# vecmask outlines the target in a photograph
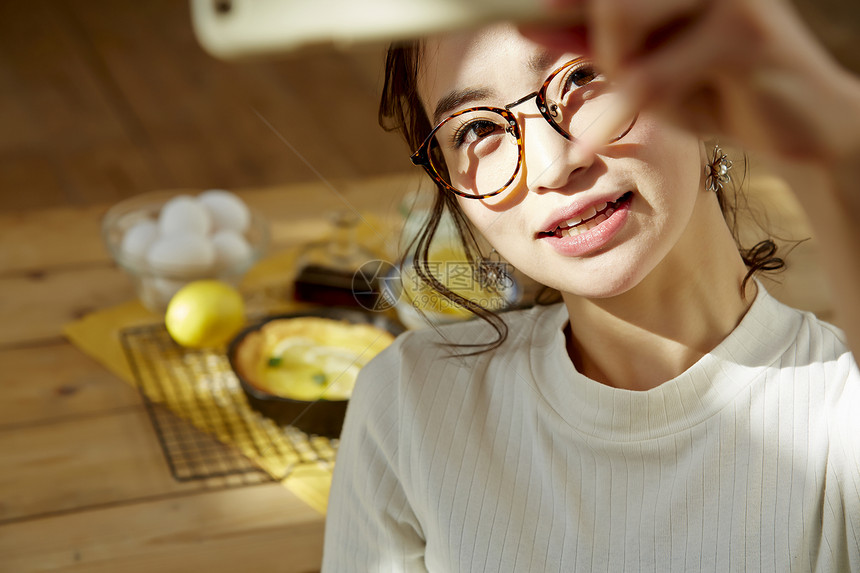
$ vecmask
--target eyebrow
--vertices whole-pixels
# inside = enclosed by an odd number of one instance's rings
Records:
[[[552,56],[548,50],[543,50],[530,57],[527,63],[529,69],[540,74],[547,72],[557,59],[558,58]]]
[[[461,107],[465,103],[489,98],[494,92],[487,88],[467,88],[462,90],[457,90],[450,92],[440,99],[435,107],[433,117],[433,124],[438,124],[441,119],[453,111]]]
[[[435,107],[433,115],[433,124],[436,125],[445,117],[454,111],[462,107],[464,103],[485,99],[489,99],[493,94],[493,90],[486,88],[467,88],[462,90],[457,90],[450,92],[440,99]],[[528,59],[527,64],[528,68],[538,74],[543,74],[550,68],[557,58],[553,57],[548,51],[542,50]]]

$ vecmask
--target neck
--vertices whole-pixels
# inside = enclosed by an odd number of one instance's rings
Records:
[[[567,294],[563,295],[571,320],[567,331],[568,351],[578,371],[597,381],[614,387],[632,390],[649,390],[681,374],[720,343],[738,325],[754,298],[757,286],[751,281],[745,293],[740,292],[746,269],[731,236],[721,221],[708,241],[691,241],[686,245],[700,245],[694,250],[682,247],[674,250],[638,284],[622,294],[608,298],[590,299]],[[700,227],[694,232],[706,236],[707,230]]]

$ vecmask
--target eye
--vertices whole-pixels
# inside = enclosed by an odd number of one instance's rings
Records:
[[[477,142],[487,137],[504,132],[504,127],[494,122],[484,119],[479,119],[466,122],[455,131],[453,137],[453,147],[458,148],[464,145]]]
[[[573,66],[567,74],[564,81],[564,94],[568,91],[577,89],[587,85],[599,77],[600,75],[592,63],[588,62],[584,62],[579,65]]]

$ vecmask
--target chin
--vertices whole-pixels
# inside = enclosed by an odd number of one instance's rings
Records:
[[[632,290],[644,280],[648,273],[646,269],[609,263],[595,268],[564,268],[565,264],[550,276],[543,272],[539,272],[529,276],[541,284],[569,295],[592,299],[607,299],[622,295]],[[523,270],[528,275],[529,273]]]
[[[608,299],[624,295],[632,290],[641,282],[642,278],[625,276],[612,279],[603,278],[586,284],[578,284],[559,289],[565,293],[571,295],[589,299]]]

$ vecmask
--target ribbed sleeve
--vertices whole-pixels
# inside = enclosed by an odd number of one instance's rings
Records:
[[[429,571],[437,572],[626,571],[860,571],[860,374],[838,331],[809,315],[783,307],[763,290],[735,332],[684,374],[645,393],[608,388],[577,373],[566,353],[562,329],[568,318],[563,305],[507,314],[511,335],[499,350],[470,358],[452,358],[432,330],[402,336],[362,372],[347,417],[337,461],[327,522],[324,567],[326,572]],[[446,338],[470,343],[487,335],[484,325],[472,323],[445,330]]]

